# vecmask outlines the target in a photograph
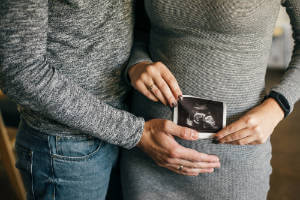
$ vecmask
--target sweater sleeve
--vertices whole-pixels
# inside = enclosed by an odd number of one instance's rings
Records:
[[[24,0],[2,0],[0,6],[0,85],[3,92],[17,103],[38,113],[42,113],[50,118],[59,122],[65,125],[71,129],[76,129],[105,141],[127,148],[131,148],[135,146],[140,139],[143,131],[144,121],[142,118],[138,118],[127,112],[116,109],[106,104],[78,85],[67,78],[61,73],[49,64],[47,60],[47,40],[48,18],[48,0],[36,0],[32,1]]]
[[[288,101],[290,105],[292,111],[293,108],[295,103],[300,100],[300,1],[298,0],[285,0],[284,4],[282,5],[286,7],[287,12],[290,17],[291,22],[293,30],[293,36],[295,43],[293,54],[291,61],[280,83],[281,84],[279,84],[272,88],[272,90],[277,92],[283,95]]]
[[[135,23],[134,38],[134,42],[129,61],[124,71],[124,77],[127,84],[131,85],[130,82],[128,75],[128,70],[134,65],[141,62],[152,62],[148,49],[149,36],[150,28],[150,22],[145,11],[144,4],[144,0],[139,0],[141,1],[136,1],[135,10]]]

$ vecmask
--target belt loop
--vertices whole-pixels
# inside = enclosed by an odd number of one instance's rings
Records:
[[[49,151],[50,155],[58,153],[56,151],[56,136],[49,135],[48,138]]]

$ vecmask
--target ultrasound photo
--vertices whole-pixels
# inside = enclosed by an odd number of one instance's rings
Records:
[[[203,99],[196,97],[185,95],[180,98],[178,102],[178,106],[174,108],[173,115],[173,120],[176,124],[194,129],[198,131],[200,139],[208,138],[213,137],[214,134],[223,128],[226,124],[226,105],[222,102],[215,101]]]

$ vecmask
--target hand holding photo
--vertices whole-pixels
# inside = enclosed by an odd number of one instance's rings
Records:
[[[215,134],[217,132],[226,126],[226,107],[225,103],[221,102],[204,99],[197,97],[187,95],[183,95],[178,102],[178,106],[174,108],[173,115],[173,122],[179,125],[197,130],[199,133],[199,139],[212,138]]]

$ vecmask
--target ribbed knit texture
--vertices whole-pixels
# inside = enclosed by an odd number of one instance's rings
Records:
[[[265,94],[265,75],[272,39],[272,35],[279,10],[281,2],[280,0],[251,0],[245,1],[231,0],[145,0],[145,7],[151,22],[150,40],[148,46],[149,51],[147,56],[145,45],[141,41],[137,42],[131,58],[130,65],[142,60],[163,61],[176,78],[184,94],[225,102],[228,109],[227,121],[230,123],[261,102]],[[210,174],[202,174],[196,177],[189,177],[176,174],[158,166],[148,157],[137,149],[123,152],[122,163],[123,185],[126,200],[151,199],[194,200],[261,200],[266,199],[269,185],[271,150],[270,140],[261,145],[236,146],[225,144],[215,144],[209,139],[191,142],[183,141],[178,139],[179,143],[204,153],[217,155],[221,161],[221,168]],[[287,0],[285,4],[290,15],[295,33],[296,44],[292,62],[285,75],[282,82],[274,89],[285,96],[292,107],[300,98],[300,0]],[[164,118],[171,119],[171,110],[159,103],[152,102],[137,92],[133,95],[132,112],[147,119],[156,118]],[[143,59],[140,55],[146,55]]]
[[[24,0],[2,0],[0,4],[0,81],[1,89],[13,100],[19,104],[22,116],[30,125],[46,134],[56,135],[67,134],[88,134],[99,138],[110,143],[129,148],[133,147],[140,139],[143,128],[144,120],[119,109],[125,109],[123,102],[129,87],[121,79],[121,72],[127,61],[131,50],[133,30],[133,0],[63,0],[59,1],[37,0],[32,1]]]

